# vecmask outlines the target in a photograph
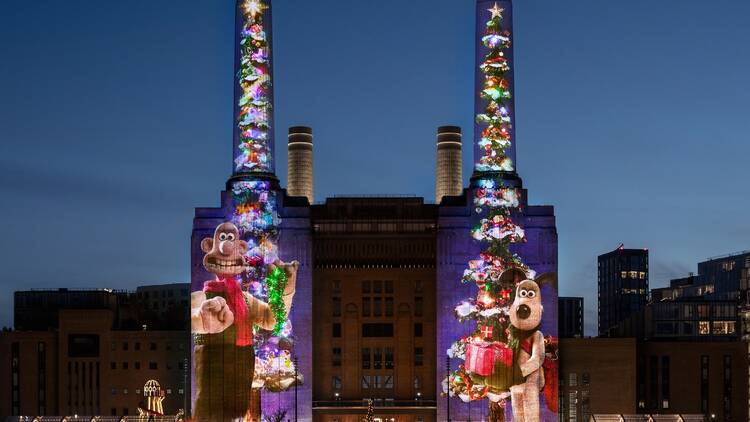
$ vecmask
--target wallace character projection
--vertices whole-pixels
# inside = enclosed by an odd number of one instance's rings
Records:
[[[246,271],[245,255],[248,251],[248,243],[240,238],[239,231],[234,224],[227,222],[217,226],[213,237],[202,239],[201,248],[204,253],[203,264],[208,272],[215,274],[215,279],[206,281],[202,291],[193,292],[191,298],[191,323],[194,336],[195,394],[194,418],[199,421],[211,421],[228,420],[245,416],[248,410],[250,395],[255,369],[255,351],[253,345],[253,326],[263,330],[274,330],[277,324],[276,314],[269,304],[244,291],[237,277]],[[282,271],[287,281],[282,295],[284,315],[289,313],[294,294],[298,262],[286,264],[278,260],[267,267],[267,273],[272,274]]]
[[[211,422],[260,419],[261,397],[260,390],[270,393],[282,392],[302,383],[302,375],[296,370],[293,358],[294,340],[292,325],[289,319],[299,266],[298,262],[284,263],[279,258],[279,186],[274,170],[272,63],[270,24],[270,2],[261,0],[237,0],[236,19],[234,171],[228,182],[220,213],[209,227],[214,235],[208,236],[201,230],[200,253],[194,245],[195,258],[199,259],[202,251],[202,267],[193,267],[193,291],[191,301],[191,319],[193,342],[192,420]]]

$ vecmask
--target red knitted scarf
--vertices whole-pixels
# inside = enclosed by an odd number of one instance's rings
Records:
[[[234,324],[236,328],[236,340],[235,342],[237,346],[248,346],[253,344],[252,327],[248,319],[248,309],[244,295],[237,281],[233,278],[221,278],[217,276],[216,280],[205,281],[203,289],[204,293],[213,293],[222,296],[227,301],[227,305],[234,315]]]

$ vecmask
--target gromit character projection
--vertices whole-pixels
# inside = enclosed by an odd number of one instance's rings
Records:
[[[245,254],[248,250],[248,243],[240,239],[239,231],[234,224],[227,222],[216,227],[213,237],[202,239],[201,248],[204,253],[203,265],[207,271],[215,274],[215,279],[206,281],[202,291],[193,292],[191,298],[191,324],[194,341],[195,393],[194,419],[201,422],[228,421],[244,417],[248,409],[255,364],[255,353],[253,345],[253,326],[272,331],[276,323],[276,318],[270,306],[242,289],[237,277],[246,270]],[[282,268],[287,277],[287,282],[283,294],[283,305],[288,315],[295,291],[296,276],[299,265],[296,261],[287,264],[277,260],[267,268],[268,274],[277,268]]]
[[[540,392],[544,386],[545,382],[542,366],[544,361],[545,351],[544,337],[539,329],[541,322],[543,310],[541,294],[539,286],[534,280],[523,280],[518,284],[514,301],[511,306],[510,311],[511,335],[518,343],[515,362],[524,382],[511,386],[510,390],[514,422],[538,422],[540,418]]]

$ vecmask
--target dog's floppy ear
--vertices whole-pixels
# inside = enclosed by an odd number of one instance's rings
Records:
[[[557,277],[556,273],[545,273],[535,278],[535,280],[537,284],[541,287],[543,285],[550,285],[555,286],[557,283]]]

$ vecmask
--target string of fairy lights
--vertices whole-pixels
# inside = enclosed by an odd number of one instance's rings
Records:
[[[242,277],[243,288],[268,303],[276,319],[276,325],[271,332],[255,330],[256,357],[253,387],[276,392],[286,390],[298,380],[291,355],[293,344],[291,323],[285,310],[283,295],[287,282],[287,276],[282,268],[271,266],[278,258],[278,230],[280,223],[277,206],[279,200],[270,180],[234,180],[231,185],[232,212],[231,220],[239,229],[249,246],[245,258],[248,270]],[[235,154],[235,173],[242,175],[251,175],[259,173],[273,173],[272,119],[270,46],[264,21],[264,13],[269,6],[261,0],[244,0],[240,6],[243,20],[240,36],[240,60],[237,79],[241,92],[239,97],[237,121],[239,140]]]
[[[476,212],[480,217],[479,222],[471,231],[472,238],[485,245],[478,258],[470,261],[461,281],[477,285],[477,297],[464,300],[454,308],[454,313],[459,322],[474,321],[476,325],[472,333],[454,342],[447,352],[449,357],[459,359],[464,362],[443,381],[443,392],[467,402],[488,398],[493,402],[502,404],[507,397],[511,379],[509,375],[514,349],[518,346],[510,330],[509,309],[514,299],[516,276],[508,275],[521,273],[525,277],[532,278],[536,275],[509,249],[512,244],[525,241],[525,232],[513,221],[512,214],[519,206],[519,193],[516,188],[505,185],[498,175],[502,172],[512,172],[515,167],[507,152],[511,145],[512,121],[510,111],[511,92],[507,74],[511,69],[506,53],[511,44],[511,33],[503,27],[503,11],[496,2],[491,8],[482,41],[488,52],[479,66],[484,78],[480,96],[487,102],[484,111],[476,116],[477,123],[484,126],[478,143],[479,153],[474,168],[480,176],[476,183],[473,200]]]

